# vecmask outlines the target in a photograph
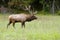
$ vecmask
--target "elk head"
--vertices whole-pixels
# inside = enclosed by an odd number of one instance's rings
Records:
[[[38,18],[34,15],[38,12],[34,10],[34,7],[33,9],[31,5],[27,6],[25,5],[23,8],[24,11],[28,11],[28,12],[31,16],[32,21],[33,20]]]

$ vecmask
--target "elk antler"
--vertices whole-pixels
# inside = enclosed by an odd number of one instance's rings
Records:
[[[31,14],[36,14],[37,12],[38,11],[34,11],[34,7],[33,9],[30,4],[29,6],[26,5],[20,5],[23,10],[26,11],[27,11]]]

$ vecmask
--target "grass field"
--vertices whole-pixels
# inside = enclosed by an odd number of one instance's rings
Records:
[[[38,16],[37,14],[38,19],[30,22],[26,22],[26,27],[24,28],[21,27],[21,23],[16,23],[15,28],[15,30],[11,24],[8,28],[7,30],[7,26],[6,28],[8,21],[8,15],[4,15],[0,14],[0,40],[60,40],[60,16]]]

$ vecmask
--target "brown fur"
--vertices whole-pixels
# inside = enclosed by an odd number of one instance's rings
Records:
[[[25,28],[25,22],[29,22],[33,20],[37,19],[37,17],[31,14],[12,14],[14,15],[10,15],[9,18],[9,23],[7,25],[7,29],[8,27],[12,22],[13,24],[13,28],[16,22],[21,22],[22,28],[24,26]]]

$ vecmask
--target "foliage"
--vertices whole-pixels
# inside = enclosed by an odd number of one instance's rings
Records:
[[[19,6],[23,4],[24,7],[26,4],[26,6],[30,5],[35,9],[33,10],[42,11],[43,10],[52,14],[54,14],[59,11],[60,11],[60,7],[59,3],[60,5],[60,0],[0,0],[0,8],[2,5],[8,8],[9,8],[17,10],[22,10],[19,8],[21,7]]]

